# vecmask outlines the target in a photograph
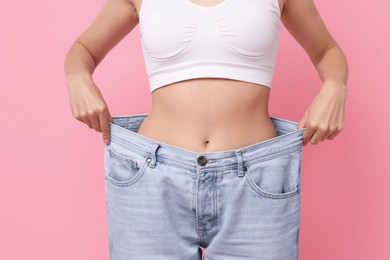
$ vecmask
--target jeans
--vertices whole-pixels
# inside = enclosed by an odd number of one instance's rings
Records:
[[[104,149],[104,168],[110,260],[195,260],[202,259],[202,247],[206,249],[204,260],[298,260],[299,247],[301,185],[302,139],[304,128],[297,130],[297,123],[285,119],[270,117],[277,131],[276,137],[237,149],[214,152],[198,153],[151,139],[137,133],[140,125],[147,115],[143,114],[113,117],[110,125],[111,141]]]

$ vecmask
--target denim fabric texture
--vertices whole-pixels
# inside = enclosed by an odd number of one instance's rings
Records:
[[[198,153],[151,139],[137,133],[138,129],[147,114],[137,114],[124,116],[114,116],[110,125],[111,143],[104,146],[104,168],[110,260],[201,260],[203,255],[200,246],[206,248],[204,260],[298,260],[299,246],[301,192],[302,137],[305,128],[297,129],[298,123],[280,118],[270,117],[277,131],[276,137],[234,150]]]

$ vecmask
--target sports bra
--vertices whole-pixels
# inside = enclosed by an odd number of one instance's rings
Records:
[[[271,87],[280,30],[280,12],[278,0],[226,0],[210,7],[202,6],[189,0],[143,0],[139,12],[139,25],[142,49],[151,92],[168,84],[188,79],[209,77],[214,78],[226,78],[255,83]]]

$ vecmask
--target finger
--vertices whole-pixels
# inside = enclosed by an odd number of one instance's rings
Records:
[[[95,130],[95,131],[100,132],[101,132],[100,124],[99,120],[99,116],[97,115],[93,115],[95,116],[91,116],[90,118],[92,125]]]
[[[339,133],[339,129],[336,127],[333,126],[329,128],[327,133],[326,135],[326,139],[330,139],[331,140]]]
[[[100,122],[100,126],[102,131],[102,135],[103,141],[107,144],[109,144],[111,140],[110,135],[110,123],[112,120],[112,118],[109,112],[107,112],[99,114]]]
[[[107,122],[102,122],[101,127],[102,131],[102,135],[103,141],[107,144],[109,144],[111,140],[110,135],[110,122],[106,121]]]
[[[81,120],[86,124],[87,124],[88,127],[92,129],[93,129],[93,126],[89,119],[86,117],[85,117]]]
[[[304,146],[309,143],[309,142],[312,138],[315,133],[315,131],[316,129],[312,127],[308,126],[307,126],[303,134],[303,142]]]
[[[322,140],[323,136],[326,131],[326,129],[324,128],[317,128],[314,134],[310,140],[311,143],[313,144],[317,144]]]
[[[328,139],[333,140],[341,131],[342,130],[337,130],[335,131],[333,132],[335,133],[330,134],[328,138]]]
[[[328,139],[329,135],[332,133],[330,129],[328,128],[324,133],[321,139],[321,141],[326,141],[324,140]]]

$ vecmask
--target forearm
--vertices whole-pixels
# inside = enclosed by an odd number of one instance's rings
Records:
[[[332,48],[328,49],[316,66],[315,66],[318,73],[325,86],[333,86],[337,87],[342,88],[347,92],[348,68],[348,64],[345,56],[343,52],[339,46],[336,43]]]
[[[81,80],[92,80],[92,75],[96,69],[96,65],[94,60],[88,51],[83,45],[76,41],[75,41],[69,50],[65,58],[64,63],[64,69],[67,83],[68,87],[74,86],[74,82]]]

